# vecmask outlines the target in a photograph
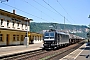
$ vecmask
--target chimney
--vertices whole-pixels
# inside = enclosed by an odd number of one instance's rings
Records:
[[[13,10],[13,14],[15,14],[15,10]]]

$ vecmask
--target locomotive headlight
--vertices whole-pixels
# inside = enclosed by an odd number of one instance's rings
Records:
[[[46,43],[45,41],[44,43]]]
[[[54,44],[54,41],[53,42]]]
[[[56,45],[54,44],[54,43],[50,45],[52,46]]]

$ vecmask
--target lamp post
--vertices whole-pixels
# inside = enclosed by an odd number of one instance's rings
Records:
[[[27,23],[27,30],[26,34],[27,34],[25,38],[24,43],[26,46],[26,48],[29,44],[29,40],[28,33],[28,23],[29,21],[33,21],[33,19],[31,19],[25,18],[25,19]]]

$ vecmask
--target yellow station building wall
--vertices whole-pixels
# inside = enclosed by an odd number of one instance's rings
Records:
[[[3,41],[0,41],[0,45],[15,45],[16,44],[17,45],[17,44],[23,44],[23,42],[26,32],[20,32],[20,31],[0,30],[0,34],[2,34],[2,39]],[[23,35],[23,38],[21,38],[21,35]],[[23,39],[23,40],[20,39]],[[16,37],[14,38],[14,37]],[[19,38],[18,37],[19,37]],[[18,39],[18,40],[17,40]]]
[[[27,33],[23,31],[19,31],[5,30],[0,30],[0,34],[2,34],[2,41],[0,41],[0,46],[3,45],[17,45],[24,44],[24,38],[26,34]],[[42,40],[43,35],[42,34],[34,33],[29,33],[31,32],[28,33],[29,39],[29,43],[33,43],[34,40]]]

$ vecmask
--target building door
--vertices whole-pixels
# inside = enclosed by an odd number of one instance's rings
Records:
[[[9,34],[7,34],[6,37],[6,45],[9,45]]]

